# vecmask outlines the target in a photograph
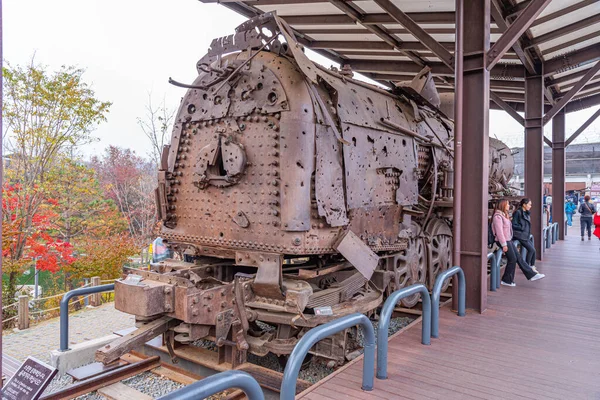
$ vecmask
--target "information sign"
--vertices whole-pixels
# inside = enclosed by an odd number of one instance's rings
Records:
[[[2,400],[36,400],[41,396],[44,390],[52,380],[57,373],[56,369],[30,356],[23,363],[2,389]]]

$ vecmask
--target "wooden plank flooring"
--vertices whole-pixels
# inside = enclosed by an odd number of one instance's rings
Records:
[[[488,292],[488,309],[482,314],[467,311],[467,317],[459,318],[446,307],[440,309],[440,339],[433,339],[430,346],[420,345],[420,324],[391,339],[389,345],[388,379],[384,381],[375,379],[374,391],[368,392],[361,391],[362,361],[351,364],[297,396],[306,400],[327,399],[551,399],[600,399],[600,241],[596,238],[582,242],[577,235],[579,230],[572,227],[566,241],[559,241],[544,253],[544,261],[536,263],[538,270],[548,276],[544,279],[529,283],[518,269],[516,275],[517,287],[502,287],[496,292]]]

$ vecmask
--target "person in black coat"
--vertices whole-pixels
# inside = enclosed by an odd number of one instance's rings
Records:
[[[584,198],[584,202],[579,206],[580,219],[581,227],[581,240],[584,241],[585,231],[587,227],[588,240],[591,240],[591,228],[594,214],[596,213],[596,209],[594,205],[590,200],[590,196],[586,195]]]
[[[512,222],[513,232],[513,239],[518,240],[522,247],[527,250],[526,259],[525,261],[532,267],[535,265],[536,255],[535,247],[530,239],[531,231],[531,227],[530,210],[532,206],[532,202],[528,197],[521,200],[518,208],[513,214]]]

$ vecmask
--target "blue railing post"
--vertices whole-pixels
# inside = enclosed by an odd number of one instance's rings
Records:
[[[426,345],[430,345],[431,331],[431,303],[428,290],[424,284],[415,284],[408,287],[400,289],[392,293],[387,299],[383,306],[380,316],[377,335],[377,379],[387,379],[388,334],[389,326],[393,311],[398,301],[414,294],[421,293],[422,303],[422,344]]]
[[[546,227],[545,234],[545,246],[546,248],[550,248],[551,246],[551,241],[550,237],[551,233],[551,227]]]
[[[340,318],[314,328],[308,331],[297,343],[288,359],[284,372],[280,394],[280,400],[294,400],[295,396],[297,380],[301,365],[308,351],[319,341],[331,335],[339,332],[356,325],[362,325],[364,332],[364,348],[363,371],[362,390],[369,391],[373,390],[375,359],[375,336],[373,326],[367,317],[359,313],[355,313]]]
[[[188,400],[203,399],[228,389],[233,388],[239,388],[245,393],[249,400],[264,400],[264,394],[258,383],[252,376],[245,372],[236,370],[230,370],[213,375],[191,384],[185,387],[161,397],[157,400]]]
[[[63,297],[60,302],[60,351],[68,351],[68,331],[69,327],[68,322],[68,304],[70,299],[76,296],[92,294],[114,290],[114,284],[103,285],[81,288],[69,291]]]
[[[490,290],[492,291],[496,291],[497,287],[497,279],[499,279],[499,275],[498,266],[496,261],[496,257],[495,253],[491,252],[487,254],[487,258],[489,262],[490,260]]]
[[[453,275],[458,274],[458,316],[465,316],[465,304],[466,286],[464,273],[459,266],[455,266],[447,270],[437,276],[431,296],[432,316],[432,321],[431,325],[432,329],[431,336],[435,338],[439,338],[439,308],[441,292],[444,281]]]

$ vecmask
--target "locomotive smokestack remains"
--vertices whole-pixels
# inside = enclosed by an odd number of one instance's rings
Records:
[[[179,108],[170,143],[163,155],[156,194],[161,236],[175,257],[152,264],[152,271],[126,270],[128,277],[115,283],[116,308],[136,316],[140,335],[148,335],[144,327],[156,320],[170,346],[202,339],[214,340],[224,360],[235,366],[245,361],[247,354],[288,356],[301,336],[311,328],[351,313],[373,314],[391,292],[417,282],[432,287],[437,275],[452,266],[453,156],[453,120],[440,110],[440,98],[426,69],[407,86],[397,86],[389,91],[353,79],[347,67],[342,74],[317,66],[307,58],[290,29],[276,14],[267,13],[241,24],[234,35],[214,40],[207,54],[197,64],[198,76],[194,82],[181,85],[188,89]],[[511,153],[502,142],[490,139],[490,199],[511,194],[507,184],[514,166]],[[357,346],[356,337],[346,333],[332,337],[326,345],[317,344],[310,353],[326,361],[341,364]],[[404,307],[414,307],[420,298],[418,294],[401,300]],[[135,340],[120,343],[126,347]],[[102,362],[113,361],[103,355]]]

